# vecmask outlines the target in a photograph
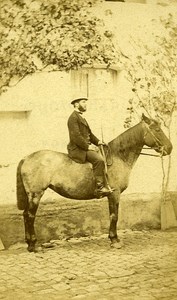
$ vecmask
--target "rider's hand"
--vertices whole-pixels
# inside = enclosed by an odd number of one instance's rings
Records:
[[[103,145],[104,146],[108,146],[108,144],[104,142],[100,141],[98,142],[98,146]]]
[[[91,151],[97,151],[95,152],[99,151],[98,147],[92,144],[90,146],[89,144],[88,150]]]

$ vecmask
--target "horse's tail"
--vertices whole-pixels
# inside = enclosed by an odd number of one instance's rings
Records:
[[[23,164],[24,160],[23,158],[19,163],[17,169],[17,176],[16,180],[17,178],[16,186],[17,202],[17,206],[19,210],[24,210],[26,208],[28,201],[27,193],[26,193],[22,178],[21,172],[21,168]]]

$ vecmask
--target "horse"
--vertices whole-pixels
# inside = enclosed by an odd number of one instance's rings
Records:
[[[57,193],[66,198],[81,200],[95,199],[95,181],[93,175],[92,165],[88,162],[81,164],[75,162],[65,153],[49,150],[41,150],[31,154],[20,161],[17,168],[17,206],[19,210],[23,210],[25,233],[25,240],[27,244],[27,248],[29,252],[36,252],[35,244],[37,240],[34,227],[35,219],[40,200],[47,188],[54,190]],[[130,173],[143,148],[144,145],[156,151],[159,156],[169,155],[172,150],[172,145],[170,141],[162,130],[159,123],[157,121],[142,114],[141,121],[112,140],[108,143],[108,147],[111,153],[112,163],[107,166],[107,174],[110,186],[115,187],[114,191],[107,196],[109,205],[110,222],[109,233],[109,238],[113,247],[120,248],[120,240],[117,234],[117,227],[119,204],[120,195],[128,186]]]

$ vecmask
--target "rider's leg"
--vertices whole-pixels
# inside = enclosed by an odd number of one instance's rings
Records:
[[[102,156],[99,152],[91,151],[87,151],[87,154],[86,158],[91,164],[92,162],[93,168],[93,173],[95,178],[96,184],[96,190],[101,196],[105,196],[109,194],[110,194],[110,190],[105,186],[105,180],[104,176],[105,164],[104,160]]]

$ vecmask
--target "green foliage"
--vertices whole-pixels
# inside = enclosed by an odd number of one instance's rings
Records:
[[[30,0],[1,0],[0,8],[1,12],[0,19],[1,23],[0,34],[1,43],[0,50],[0,63],[1,67],[0,76],[0,92],[4,91],[7,86],[11,86],[14,80],[19,81],[28,74],[32,74],[37,70],[41,70],[52,64],[56,70],[66,70],[75,69],[85,64],[90,65],[94,63],[102,63],[107,65],[108,67],[117,60],[117,54],[111,39],[113,34],[107,31],[102,20],[92,15],[89,9],[100,0]]]
[[[176,108],[177,105],[176,100],[176,89],[175,89],[177,74],[177,25],[173,16],[171,14],[165,19],[160,20],[162,27],[162,33],[160,36],[156,36],[154,40],[153,46],[145,44],[139,43],[139,53],[134,60],[129,62],[128,67],[128,79],[131,83],[132,87],[132,97],[129,101],[128,111],[129,115],[125,122],[125,126],[128,127],[131,123],[135,112],[144,109],[149,115],[157,118],[163,121],[164,125],[169,128],[173,112]]]

